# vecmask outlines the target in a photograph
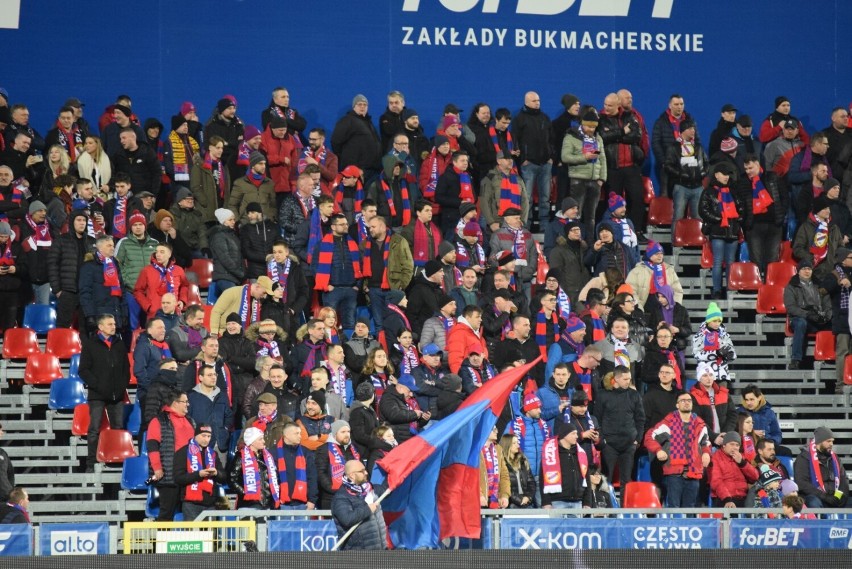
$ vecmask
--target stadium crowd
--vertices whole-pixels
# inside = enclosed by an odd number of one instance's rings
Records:
[[[503,370],[542,358],[481,452],[482,507],[603,507],[613,504],[606,477],[633,480],[636,459],[645,454],[668,507],[697,505],[782,507],[782,490],[802,494],[788,508],[846,506],[848,479],[834,452],[832,431],[820,427],[789,472],[775,455],[791,455],[770,405],[756,385],[742,390],[742,405],[734,406],[727,383],[736,352],[717,302],[709,302],[700,328],[693,330],[676,269],[664,261],[664,246],[647,238],[646,169],[653,155],[660,197],[671,198],[672,230],[686,216],[700,219],[713,252],[713,301],[726,298],[726,270],[738,257],[741,242],[762,275],[779,259],[781,242],[789,236],[797,270],[783,293],[794,334],[791,369],[801,368],[807,332],[830,328],[835,334],[838,363],[849,353],[848,303],[852,280],[850,192],[852,139],[847,108],[832,109],[826,130],[810,134],[792,113],[790,100],[779,96],[762,122],[725,103],[705,144],[682,96],[674,93],[652,124],[636,109],[626,88],[606,96],[600,107],[567,93],[552,121],[535,92],[527,92],[518,112],[477,102],[466,121],[457,105],[447,103],[436,133],[426,133],[401,92],[392,91],[376,124],[362,94],[330,132],[309,124],[290,103],[290,91],[277,86],[257,123],[239,115],[234,96],[220,98],[206,120],[186,101],[167,122],[138,116],[129,96],[121,95],[90,125],[80,99],[68,98],[43,136],[34,128],[29,109],[0,90],[0,330],[16,326],[25,303],[57,303],[57,325],[85,331],[79,374],[88,387],[90,415],[88,470],[94,467],[102,412],[117,425],[132,374],[143,418],[139,444],[146,444],[164,521],[180,509],[189,520],[217,502],[216,486],[228,483],[243,507],[305,509],[334,507],[334,493],[367,496],[374,464],[395,446],[452,414],[467,396]],[[191,295],[191,284],[206,261],[212,261],[209,314]],[[375,534],[364,532],[350,546],[375,544]],[[369,532],[385,531],[371,510]]]

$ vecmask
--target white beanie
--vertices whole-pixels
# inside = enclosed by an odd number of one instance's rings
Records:
[[[214,211],[214,215],[220,224],[224,224],[229,218],[235,217],[233,212],[226,208],[219,208]]]
[[[243,435],[244,441],[247,446],[252,444],[259,439],[263,438],[264,434],[261,430],[255,427],[248,427]]]

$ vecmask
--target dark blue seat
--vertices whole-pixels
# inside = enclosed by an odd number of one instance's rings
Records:
[[[24,313],[23,326],[35,330],[37,334],[47,334],[48,331],[56,328],[57,317],[55,308],[49,305],[33,304],[28,304],[25,308]]]
[[[56,410],[72,410],[79,404],[86,403],[87,399],[83,382],[77,378],[70,377],[68,378],[58,379],[50,383],[50,390],[48,404],[49,409]]]

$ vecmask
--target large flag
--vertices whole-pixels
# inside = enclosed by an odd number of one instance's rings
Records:
[[[408,549],[437,548],[441,540],[447,537],[480,538],[481,528],[479,478],[479,462],[480,452],[515,386],[523,379],[538,360],[510,370],[495,377],[469,396],[456,412],[388,453],[377,465],[386,473],[387,486],[393,491],[382,503],[393,547]]]

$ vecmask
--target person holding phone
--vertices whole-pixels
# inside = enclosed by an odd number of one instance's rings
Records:
[[[607,161],[601,158],[601,153],[604,148],[603,139],[596,132],[600,120],[597,112],[593,107],[589,107],[581,112],[581,124],[576,128],[570,129],[563,140],[561,157],[563,164],[567,165],[570,178],[570,196],[578,203],[581,220],[586,224],[584,235],[594,235],[595,209],[600,198],[601,187],[607,179]]]

